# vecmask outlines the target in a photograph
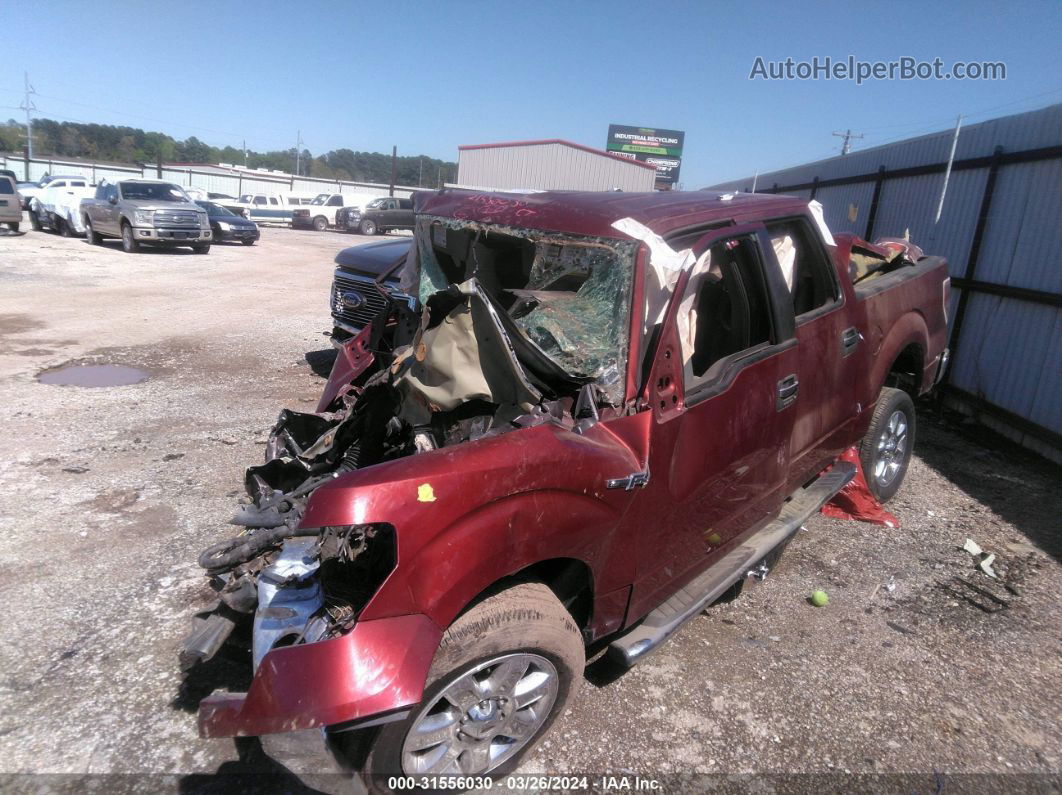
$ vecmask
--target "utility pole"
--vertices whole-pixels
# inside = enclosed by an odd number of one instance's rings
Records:
[[[396,181],[397,169],[397,146],[394,144],[392,151],[390,184],[389,189],[389,196],[394,196],[394,190]]]
[[[246,141],[244,138],[243,142],[244,168],[247,168],[248,160],[248,154],[246,145]]]
[[[419,166],[418,187],[423,187],[423,166],[424,164],[422,155],[419,159]]]
[[[301,176],[300,172],[301,160],[301,150],[303,143],[301,136],[301,129],[297,133],[296,156],[296,161],[295,172],[297,176]]]
[[[833,132],[833,135],[839,137],[843,138],[842,153],[841,151],[842,156],[849,154],[851,150],[850,141],[851,139],[856,138],[860,139],[865,136],[862,134],[855,134],[849,129],[844,132]]]
[[[26,111],[26,123],[28,154],[29,158],[33,159],[33,151],[32,128],[31,111],[37,110],[31,96],[37,93],[28,81],[28,73],[24,72],[25,98],[20,108]]]

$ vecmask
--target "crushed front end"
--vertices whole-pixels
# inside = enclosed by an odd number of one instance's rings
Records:
[[[232,519],[240,534],[205,550],[199,558],[217,595],[216,605],[199,615],[179,657],[186,672],[249,634],[243,649],[255,674],[247,694],[216,693],[200,703],[199,732],[208,737],[266,734],[395,717],[419,700],[442,630],[429,616],[407,608],[371,612],[385,617],[365,619],[366,608],[386,595],[385,583],[398,565],[398,538],[406,514],[354,524],[326,524],[313,517],[344,515],[345,505],[331,512],[321,506],[343,499],[342,490],[322,485],[360,481],[360,470],[438,451],[451,470],[462,464],[447,448],[549,424],[581,435],[609,413],[622,412],[635,247],[630,241],[570,235],[421,215],[411,256],[413,277],[404,293],[419,295],[420,314],[377,284],[383,308],[365,329],[339,346],[337,360],[316,413],[282,411],[268,440],[264,464],[249,467],[244,478],[247,497]]]

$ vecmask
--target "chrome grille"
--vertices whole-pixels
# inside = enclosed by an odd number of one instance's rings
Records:
[[[154,215],[154,222],[156,225],[175,226],[188,226],[199,227],[199,219],[197,214],[193,212],[165,211],[156,211]]]
[[[368,325],[384,307],[387,301],[373,282],[335,276],[334,278],[331,299],[331,308],[333,316],[338,320],[348,325],[359,328]]]

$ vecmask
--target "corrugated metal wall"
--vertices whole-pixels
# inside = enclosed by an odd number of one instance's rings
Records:
[[[187,167],[163,166],[161,178],[186,187],[194,187],[235,196],[249,192],[282,193],[292,192],[315,194],[325,192],[367,193],[378,196],[388,196],[389,186],[385,184],[357,182],[292,176],[284,173],[249,170],[225,169],[209,166],[193,166]],[[106,179],[110,181],[133,178],[155,179],[159,176],[156,165],[138,166],[108,163],[89,163],[59,158],[34,158],[29,161],[29,180],[36,181],[46,174],[81,174],[95,181]],[[25,161],[21,155],[0,155],[1,167],[12,170],[21,177],[25,171]],[[395,195],[405,199],[419,188],[395,185]]]
[[[655,171],[617,158],[584,150],[563,144],[551,143],[460,149],[457,181],[460,185],[507,190],[531,189],[542,190],[575,190],[604,191],[618,189],[637,192],[654,190]]]
[[[953,358],[945,399],[990,426],[1057,461],[1062,461],[1062,196],[1062,104],[962,127],[940,223],[933,223],[953,134],[951,130],[757,176],[757,191],[813,196],[822,203],[830,228],[866,236],[875,190],[879,194],[870,237],[902,236],[906,230],[927,252],[947,256],[953,281],[951,309]],[[713,186],[713,190],[750,190],[753,177]]]

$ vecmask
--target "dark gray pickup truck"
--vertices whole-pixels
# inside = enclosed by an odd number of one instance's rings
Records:
[[[212,233],[207,213],[192,201],[179,186],[164,181],[135,179],[100,185],[94,198],[83,199],[81,203],[81,216],[89,242],[97,246],[105,236],[121,238],[123,249],[129,253],[136,253],[142,245],[171,247],[178,246],[190,246],[197,255],[209,253],[212,237]]]
[[[414,209],[412,199],[403,199],[391,197],[382,197],[370,201],[364,208],[354,207],[346,207],[337,212],[336,227],[342,230],[368,235],[381,234],[393,229],[405,229],[412,230],[414,226]]]

